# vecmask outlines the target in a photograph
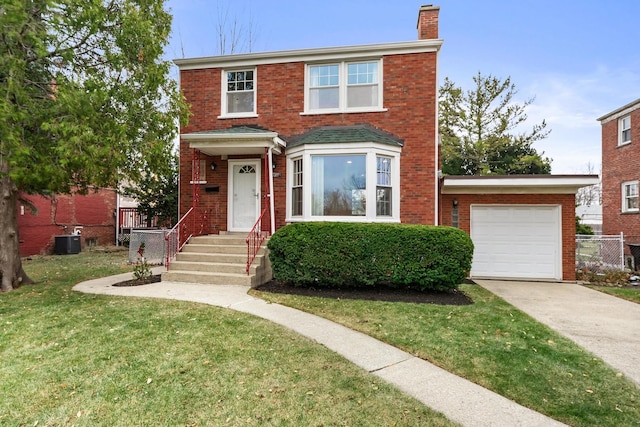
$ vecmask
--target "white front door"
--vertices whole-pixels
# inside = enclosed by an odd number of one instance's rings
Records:
[[[259,216],[261,191],[260,184],[260,159],[252,160],[229,160],[229,194],[228,231],[250,231]]]

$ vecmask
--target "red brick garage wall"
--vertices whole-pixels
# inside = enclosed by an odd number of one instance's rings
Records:
[[[19,205],[17,214],[21,256],[26,256],[38,254],[50,254],[54,251],[55,240],[54,236],[71,234],[75,227],[82,227],[82,248],[86,243],[87,239],[97,239],[97,245],[112,245],[115,241],[115,224],[116,192],[106,189],[85,195],[59,195],[52,199],[39,196],[25,196],[37,209],[37,213],[33,214],[28,207]]]
[[[473,194],[447,194],[442,196],[440,208],[442,225],[452,225],[452,216],[453,200],[456,199],[458,203],[459,227],[470,235],[470,208],[472,204],[529,205],[561,205],[562,215],[562,262],[563,280],[572,281],[576,280],[575,273],[575,194],[487,194],[483,195]]]

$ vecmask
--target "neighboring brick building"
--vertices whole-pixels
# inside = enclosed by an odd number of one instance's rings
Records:
[[[640,98],[599,118],[602,128],[602,178],[603,234],[613,235],[623,232],[626,243],[640,243],[640,211],[639,206],[640,160]]]
[[[115,241],[115,229],[116,191],[108,189],[104,189],[85,195],[57,195],[53,198],[47,198],[40,196],[23,195],[38,211],[34,214],[29,207],[19,203],[17,216],[20,242],[20,256],[26,256],[38,254],[50,254],[54,252],[55,240],[54,236],[69,235],[78,229],[81,234],[82,247],[89,245],[113,245]]]
[[[438,7],[421,6],[418,17],[418,40],[406,42],[179,59],[181,89],[192,110],[191,122],[181,132],[180,155],[180,212],[184,215],[192,206],[207,212],[208,226],[212,233],[231,231],[248,232],[262,214],[271,231],[291,222],[311,221],[398,222],[416,224],[452,224],[453,216],[449,208],[454,196],[443,196],[444,208],[440,207],[440,175],[437,128],[438,54],[443,41],[438,38]],[[544,278],[572,280],[575,276],[573,247],[574,231],[574,194],[580,186],[597,182],[593,177],[547,177],[543,180],[529,181],[527,197],[497,195],[482,197],[481,204],[531,204],[552,206],[553,264]],[[472,205],[479,200],[475,182],[464,181],[466,187],[454,189],[459,194],[468,193],[477,196],[456,198],[461,214],[458,226],[470,232],[473,238],[473,215],[462,213],[482,210]],[[530,264],[513,264],[504,252],[503,263],[515,265],[519,270],[494,270],[502,276],[531,277]],[[503,184],[504,177],[490,184],[519,195],[520,190]],[[476,259],[492,258],[476,251]],[[529,224],[520,224],[522,229],[530,229]],[[450,187],[445,178],[443,191]],[[493,194],[491,189],[483,189],[485,194]]]

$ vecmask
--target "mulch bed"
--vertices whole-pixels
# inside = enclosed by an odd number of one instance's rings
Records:
[[[300,287],[289,285],[273,280],[256,288],[256,290],[264,292],[339,299],[350,299],[395,302],[403,302],[423,304],[456,305],[468,305],[474,303],[469,297],[459,290],[454,290],[446,292],[426,291],[421,291],[409,289],[397,289],[384,286],[378,286],[364,289],[342,288]]]
[[[120,287],[135,286],[145,285],[147,284],[160,282],[161,280],[161,275],[152,275],[149,279],[142,281],[135,279],[128,280],[112,284],[112,286]]]

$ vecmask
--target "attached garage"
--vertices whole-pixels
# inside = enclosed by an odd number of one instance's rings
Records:
[[[470,232],[475,248],[471,273],[471,277],[489,277],[543,279],[562,279],[561,234],[561,206],[513,205],[471,205],[471,217]]]
[[[543,280],[575,280],[575,195],[579,188],[599,183],[596,175],[515,175],[511,176],[447,176],[442,179],[439,209],[439,224],[461,228],[471,236],[475,248],[470,276],[476,278]]]

